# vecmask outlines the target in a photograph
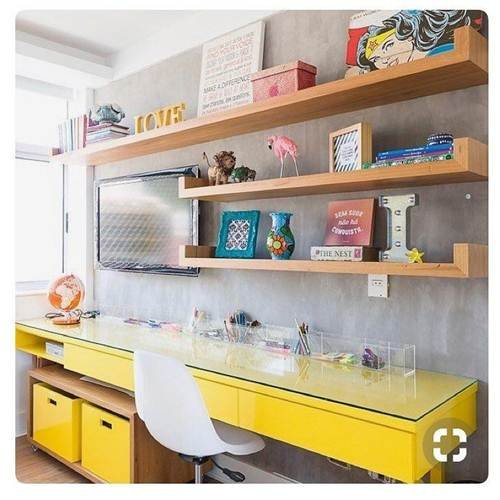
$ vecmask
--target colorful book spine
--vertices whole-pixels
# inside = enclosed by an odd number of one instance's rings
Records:
[[[441,154],[453,151],[453,145],[448,143],[443,144],[437,144],[426,146],[419,147],[415,148],[409,148],[380,152],[376,154],[376,161],[383,160],[398,158],[425,156],[426,155],[437,154]]]
[[[430,152],[419,153],[419,154],[404,155],[385,157],[376,157],[376,162],[393,161],[409,159],[425,157],[437,156],[449,154],[453,153],[453,148],[447,148],[445,149],[437,150]]]
[[[88,134],[87,137],[87,142],[89,143],[95,141],[107,139],[112,138],[118,138],[127,136],[129,134],[116,133],[118,132],[111,131],[107,131],[105,132]]]
[[[362,165],[362,169],[367,169],[383,167],[387,167],[405,165],[416,165],[422,163],[438,161],[449,160],[453,159],[454,156],[452,152],[447,154],[436,155],[430,156],[412,157],[403,159],[395,160],[388,160],[376,162],[375,163],[367,162]]]
[[[89,126],[88,129],[89,132],[92,132],[105,129],[110,129],[123,131],[126,133],[130,132],[129,131],[129,127],[128,127],[114,123],[109,122],[105,122],[98,125]]]
[[[311,249],[311,260],[322,261],[349,261],[353,262],[368,261],[374,261],[378,260],[378,250],[372,247],[354,246],[313,246]]]
[[[86,114],[81,116],[69,119],[58,125],[59,143],[60,152],[66,152],[71,151],[85,147],[88,123],[88,118]]]

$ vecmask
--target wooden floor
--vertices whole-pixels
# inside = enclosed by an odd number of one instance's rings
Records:
[[[23,483],[88,483],[89,481],[82,476],[67,467],[52,457],[40,450],[36,452],[33,451],[31,445],[24,436],[16,438],[16,476],[18,480]]]
[[[87,479],[67,467],[52,457],[40,450],[34,452],[31,445],[24,436],[16,438],[16,476],[18,480],[23,483],[90,483]],[[219,483],[206,475],[203,480],[204,483]]]

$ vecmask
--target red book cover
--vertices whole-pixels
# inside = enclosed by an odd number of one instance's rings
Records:
[[[325,246],[338,246],[345,245],[372,246],[373,241],[375,206],[375,199],[346,200],[330,202],[328,206],[328,218],[324,243]]]

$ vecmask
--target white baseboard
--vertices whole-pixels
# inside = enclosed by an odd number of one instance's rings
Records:
[[[218,464],[223,467],[243,473],[246,478],[244,482],[247,483],[263,484],[270,483],[297,483],[297,481],[277,473],[268,472],[251,465],[247,464],[228,455],[221,454],[214,457]],[[222,483],[233,483],[233,481],[224,474],[221,470],[214,466],[206,475]]]
[[[16,425],[15,429],[16,437],[23,436],[21,435],[26,435],[27,431],[26,426],[26,412],[24,411],[20,411],[16,412],[16,420],[15,425]]]

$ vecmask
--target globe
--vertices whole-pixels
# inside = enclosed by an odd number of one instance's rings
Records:
[[[76,276],[72,274],[63,274],[52,281],[48,290],[48,299],[51,305],[58,310],[64,313],[62,317],[53,319],[55,324],[75,324],[79,323],[79,315],[70,313],[75,310],[83,301],[85,294],[84,286],[81,280]]]

